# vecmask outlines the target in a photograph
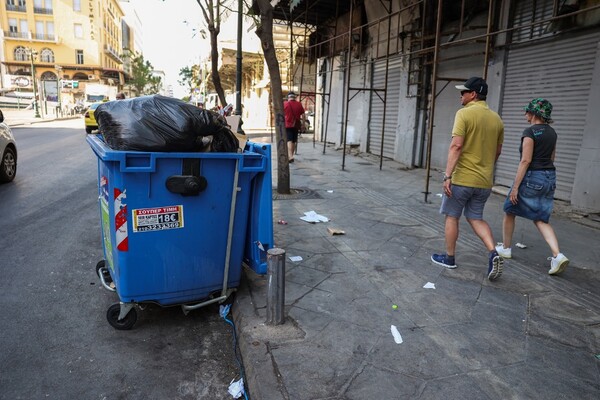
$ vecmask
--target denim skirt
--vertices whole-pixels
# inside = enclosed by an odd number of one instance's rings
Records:
[[[504,203],[504,212],[516,215],[534,221],[542,221],[548,224],[553,207],[554,194],[556,187],[556,170],[528,170],[518,190],[518,200],[516,205],[513,205],[510,200],[510,191]]]

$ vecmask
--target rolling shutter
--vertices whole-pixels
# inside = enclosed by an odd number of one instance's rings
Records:
[[[507,62],[501,115],[505,125],[505,138],[502,153],[496,168],[496,184],[511,186],[519,163],[519,148],[521,134],[528,125],[524,115],[524,108],[533,98],[542,97],[548,99],[553,105],[552,119],[556,122],[552,125],[557,132],[558,136],[555,164],[557,171],[557,186],[555,197],[564,200],[570,199],[575,176],[575,171],[583,136],[591,82],[594,66],[598,58],[597,49],[600,38],[600,33],[596,32],[569,38],[556,38],[549,42],[515,46],[509,52]]]
[[[398,114],[401,78],[401,57],[390,57],[388,67],[385,129],[383,136],[383,157],[395,158],[395,151],[396,131],[398,123]],[[368,152],[377,155],[381,155],[382,129],[384,108],[384,104],[383,100],[385,93],[381,91],[371,91],[371,111],[369,127],[369,135]],[[384,58],[373,62],[373,76],[372,89],[383,89],[385,85],[386,62]]]

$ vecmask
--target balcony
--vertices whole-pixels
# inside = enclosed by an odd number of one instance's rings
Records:
[[[36,33],[26,32],[20,32],[4,31],[5,38],[22,39],[32,41],[36,41],[53,42],[57,43],[57,37],[53,34]]]
[[[7,4],[6,6],[6,10],[9,11],[26,12],[26,6],[24,5],[13,5]]]
[[[50,8],[34,7],[34,13],[37,14],[42,14],[51,15],[53,14],[53,10],[54,9]]]
[[[33,33],[33,38],[34,40],[49,41],[55,41],[55,37],[54,34],[35,33],[34,35]]]
[[[116,61],[120,63],[123,63],[123,61],[117,51],[112,46],[108,45],[105,44],[104,49],[105,53],[106,53],[112,58]]]
[[[4,36],[7,37],[21,39],[29,39],[29,33],[27,32],[18,32],[8,31],[4,31]]]

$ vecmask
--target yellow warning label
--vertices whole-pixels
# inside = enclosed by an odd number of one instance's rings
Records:
[[[177,205],[175,206],[169,206],[150,208],[136,209],[132,210],[133,220],[133,232],[143,232],[183,228],[184,226],[183,205]]]

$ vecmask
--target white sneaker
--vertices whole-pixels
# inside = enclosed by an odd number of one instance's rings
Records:
[[[548,260],[552,261],[551,262],[551,267],[549,271],[548,270],[548,274],[553,275],[558,274],[564,271],[567,267],[569,263],[569,262],[568,258],[561,253],[560,253],[555,257],[548,257]]]
[[[509,248],[505,248],[503,244],[504,243],[498,243],[495,248],[497,253],[503,258],[509,259],[512,258],[512,252],[510,246]]]

